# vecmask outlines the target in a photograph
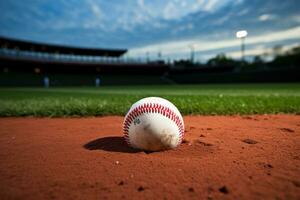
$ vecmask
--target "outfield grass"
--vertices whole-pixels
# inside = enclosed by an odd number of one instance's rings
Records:
[[[227,84],[221,85],[174,85],[152,86],[105,86],[97,88],[50,88],[46,89],[42,88],[0,88],[0,116],[48,116],[52,117],[63,116],[89,116],[112,115],[124,115],[133,103],[141,98],[149,96],[159,96],[168,99],[178,107],[182,114],[196,114],[211,115],[218,114],[223,115],[240,114],[289,113],[300,114],[300,82],[293,84],[239,84],[231,85]]]

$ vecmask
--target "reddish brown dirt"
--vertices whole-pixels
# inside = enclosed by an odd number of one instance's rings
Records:
[[[185,116],[186,130],[186,136],[184,142],[178,149],[163,152],[147,153],[132,150],[123,142],[121,128],[123,117],[81,118],[72,119],[6,118],[0,119],[0,199],[7,199],[163,199],[300,199],[300,116],[290,115],[262,115],[260,116],[208,116],[204,117],[194,116]]]

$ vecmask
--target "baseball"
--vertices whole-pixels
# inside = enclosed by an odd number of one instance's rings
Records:
[[[165,99],[157,97],[148,97],[140,100],[134,103],[126,115],[124,120],[123,127],[124,137],[128,145],[134,148],[140,149],[148,151],[158,151],[163,150],[172,149],[178,146],[181,142],[184,135],[184,124],[183,119],[179,111],[174,104]]]

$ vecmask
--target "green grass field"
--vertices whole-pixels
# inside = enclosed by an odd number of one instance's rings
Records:
[[[0,116],[46,116],[50,117],[73,116],[90,116],[113,115],[124,115],[135,101],[148,96],[159,96],[168,99],[178,107],[182,114],[225,115],[240,114],[289,113],[300,114],[300,83],[288,84],[237,84],[233,85],[229,84],[219,85],[173,85],[151,86],[105,86],[97,88],[50,88],[46,89],[42,88],[0,88]]]

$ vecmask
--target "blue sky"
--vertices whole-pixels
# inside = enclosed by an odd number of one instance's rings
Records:
[[[150,57],[157,58],[158,52],[161,52],[163,58],[179,59],[189,57],[192,45],[195,50],[197,60],[203,61],[219,53],[224,53],[235,58],[239,57],[240,42],[235,37],[235,31],[242,29],[248,30],[247,47],[246,55],[251,56],[267,53],[271,54],[272,48],[277,45],[283,45],[284,50],[300,44],[300,0],[294,0],[181,0],[88,0],[28,0],[24,1],[16,0],[0,0],[0,35],[8,37],[47,43],[96,48],[129,48],[128,56],[135,57],[145,57],[147,52]]]

